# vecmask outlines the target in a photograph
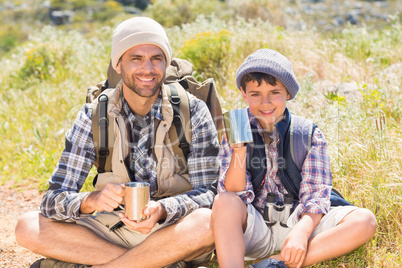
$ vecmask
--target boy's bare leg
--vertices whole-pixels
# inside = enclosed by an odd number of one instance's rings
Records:
[[[105,267],[161,267],[180,260],[189,260],[213,249],[213,239],[212,230],[210,227],[210,220],[211,210],[207,209],[199,209],[181,220],[175,224],[157,231],[149,236],[143,243],[129,250],[110,243],[100,238],[87,228],[74,224],[56,222],[48,219],[39,214],[39,212],[27,214],[18,222],[16,230],[17,240],[21,245],[35,252],[48,257],[68,262],[92,265],[98,265],[108,263]]]
[[[377,224],[375,217],[372,212],[366,209],[359,208],[346,215],[343,219],[337,226],[314,237],[309,241],[307,254],[304,262],[303,267],[307,266],[326,260],[338,257],[348,253],[362,245],[375,235]],[[274,255],[272,257],[283,261],[280,255]],[[294,266],[288,265],[289,268]]]
[[[125,253],[127,249],[112,244],[96,235],[88,229],[82,226],[75,224],[54,221],[45,217],[38,212],[30,212],[23,215],[16,225],[16,238],[18,243],[22,246],[44,256],[68,262],[92,265],[106,263],[116,258]]]
[[[246,206],[236,194],[232,192],[224,192],[216,196],[212,210],[213,224],[213,228],[218,261],[219,261],[219,267],[227,267],[234,268],[239,267],[244,268],[244,263],[245,245],[243,233],[247,225],[247,210]]]

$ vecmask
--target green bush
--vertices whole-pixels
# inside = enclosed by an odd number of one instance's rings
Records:
[[[26,36],[19,26],[13,25],[2,25],[4,26],[0,26],[0,57],[19,45],[26,37]]]
[[[18,42],[17,38],[14,34],[10,33],[5,33],[0,35],[0,52],[3,51],[3,53],[9,51],[16,46]]]
[[[119,14],[123,13],[124,9],[122,5],[115,1],[111,1],[109,0],[102,3],[97,9],[96,8],[92,17],[95,21],[99,21],[101,22],[109,20],[114,17],[115,17]]]
[[[67,1],[61,0],[51,0],[51,7],[54,9],[62,10],[66,10],[70,9],[75,10],[83,9],[87,7],[93,6],[97,4],[97,1],[95,0],[71,0]]]
[[[194,0],[190,1],[182,0],[153,0],[145,11],[144,15],[150,16],[163,25],[167,27],[171,27],[175,25],[180,25],[192,22],[200,15],[202,14],[206,16],[216,12],[220,12],[223,8],[223,4],[218,0],[212,0],[208,1],[202,0]]]
[[[45,80],[49,78],[54,72],[57,64],[59,63],[55,61],[54,55],[51,50],[51,45],[41,45],[26,52],[26,59],[24,64],[20,70],[18,75],[21,80],[27,79],[31,80],[34,79]]]
[[[263,21],[270,21],[273,25],[286,26],[285,12],[282,11],[291,4],[286,1],[278,0],[273,1],[271,0],[233,0],[228,2],[228,7],[223,12],[219,14],[227,19],[234,18],[242,18],[246,20],[253,20],[260,19]]]
[[[225,84],[225,80],[227,76],[228,68],[228,59],[231,54],[231,33],[227,31],[223,30],[215,33],[209,31],[197,34],[195,38],[185,41],[184,46],[181,48],[178,57],[189,60],[193,64],[195,72],[194,73],[195,78],[201,81],[210,77],[214,78],[217,84]]]

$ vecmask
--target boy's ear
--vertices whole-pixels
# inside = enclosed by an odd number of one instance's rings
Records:
[[[244,102],[248,104],[248,101],[247,96],[245,92],[241,86],[240,88],[242,95],[242,99],[243,97]]]

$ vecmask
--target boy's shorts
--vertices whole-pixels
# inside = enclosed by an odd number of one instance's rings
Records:
[[[268,257],[277,251],[281,250],[285,240],[292,229],[283,227],[277,222],[273,227],[268,227],[265,222],[262,215],[255,209],[253,205],[249,204],[247,206],[248,215],[247,222],[247,227],[244,235],[246,250],[245,259],[250,260]],[[320,222],[311,235],[310,238],[315,236],[334,227],[349,213],[358,208],[354,206],[340,206],[336,207],[331,207],[328,214],[323,216]],[[287,226],[293,226],[298,222],[296,213],[293,213],[289,218],[287,222]]]

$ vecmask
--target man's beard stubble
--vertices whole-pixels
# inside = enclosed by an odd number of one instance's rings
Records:
[[[128,76],[122,67],[121,77],[122,76],[123,81],[128,88],[139,96],[141,97],[150,98],[154,96],[158,91],[161,87],[163,83],[163,78],[160,78],[157,82],[155,86],[155,87],[150,90],[146,90],[149,91],[151,92],[147,94],[144,92],[145,90],[139,87],[136,82],[135,75],[130,76],[129,74]],[[153,72],[152,73],[148,75],[149,77],[153,77],[158,80],[159,76]],[[148,77],[146,76],[141,76],[145,78]]]

